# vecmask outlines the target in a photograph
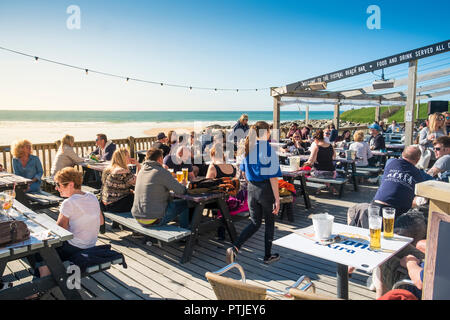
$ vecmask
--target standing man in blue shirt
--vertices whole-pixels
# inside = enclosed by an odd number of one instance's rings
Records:
[[[280,202],[278,182],[278,177],[282,177],[278,157],[275,150],[271,146],[268,141],[270,137],[270,125],[263,121],[258,121],[250,130],[245,142],[245,158],[243,162],[240,166],[240,170],[244,172],[248,183],[248,203],[251,220],[251,223],[244,229],[239,237],[231,247],[227,249],[226,259],[227,263],[233,263],[241,247],[260,227],[264,217],[265,223],[265,250],[264,263],[268,264],[280,260],[279,254],[272,254],[271,251],[274,234],[274,215],[278,214],[280,206]]]

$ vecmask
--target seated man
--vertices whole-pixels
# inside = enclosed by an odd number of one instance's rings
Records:
[[[145,162],[144,160],[142,167],[137,176],[135,189],[133,206],[131,210],[133,217],[144,227],[162,226],[167,224],[173,220],[179,215],[179,222],[181,227],[185,228],[189,228],[189,210],[186,201],[180,199],[174,200],[170,200],[170,192],[171,190],[178,194],[185,194],[187,190],[185,186],[174,179],[170,172],[163,168],[163,163],[162,150],[154,148],[150,148],[147,153]]]
[[[116,150],[116,146],[112,141],[108,141],[106,135],[104,134],[97,134],[97,137],[96,142],[97,148],[90,154],[96,155],[99,160],[110,161],[115,150]]]
[[[163,158],[163,162],[164,168],[173,169],[175,173],[178,171],[182,171],[183,168],[187,168],[189,173],[188,175],[188,179],[191,180],[195,178],[194,170],[191,161],[191,153],[188,147],[184,146],[180,146],[174,155],[170,154]]]
[[[427,173],[435,178],[439,174],[450,170],[450,136],[442,136],[438,138],[433,142],[434,147],[434,151],[437,159],[433,166]]]
[[[413,206],[415,193],[415,184],[424,181],[424,177],[421,173],[419,169],[415,167],[421,156],[421,152],[419,148],[415,146],[407,146],[404,150],[400,159],[390,159],[386,164],[381,184],[373,200],[374,200],[375,204],[381,207],[392,207],[396,209],[396,218],[400,215],[406,212]]]
[[[170,152],[170,147],[167,145],[168,141],[168,137],[163,133],[165,132],[161,132],[157,134],[157,139],[158,141],[152,146],[163,151],[163,157],[167,156]]]
[[[370,151],[371,150],[381,150],[386,149],[385,142],[385,140],[382,134],[382,130],[380,126],[375,123],[371,125],[370,124],[369,128],[371,136],[369,140]],[[378,163],[382,161],[382,157],[380,156],[374,156],[369,159],[369,166],[376,166],[377,164]]]

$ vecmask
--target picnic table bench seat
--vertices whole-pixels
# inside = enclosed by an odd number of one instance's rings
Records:
[[[306,178],[307,182],[308,184],[308,182],[324,184],[328,183],[331,184],[336,184],[340,186],[339,189],[339,198],[341,198],[343,194],[344,186],[348,181],[348,178],[340,178],[340,177],[332,179],[333,178],[319,178],[310,176]]]
[[[122,258],[119,258],[102,264],[94,265],[87,268],[86,269],[80,276],[85,277],[93,274],[99,272],[104,271],[109,269],[112,265],[121,264],[124,262]],[[66,269],[71,265],[75,265],[72,262],[68,261],[64,261],[63,264]]]
[[[102,190],[94,188],[90,186],[84,185],[83,186],[82,184],[81,189],[83,192],[89,192],[95,194],[101,193],[99,192]],[[42,178],[42,181],[46,182],[45,183],[54,187],[56,186],[56,183],[53,178],[53,177],[48,176],[50,177],[46,177]]]
[[[62,202],[64,199],[60,197],[44,191],[38,191],[40,192],[32,193],[25,193],[25,197],[29,203],[32,209],[39,208],[45,208],[49,207],[58,206],[60,202]]]
[[[191,234],[191,230],[183,228],[173,225],[169,225],[157,227],[146,228],[140,225],[132,215],[131,212],[118,213],[104,212],[105,217],[119,225],[121,225],[130,229],[133,231],[158,240],[169,243],[178,240],[185,238]]]

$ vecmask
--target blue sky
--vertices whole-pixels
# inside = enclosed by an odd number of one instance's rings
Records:
[[[69,1],[19,1],[0,1],[0,46],[59,61],[107,72],[154,81],[191,86],[233,88],[265,88],[284,85],[318,75],[448,39],[450,34],[449,1],[394,1],[128,1],[73,0]],[[44,109],[125,110],[270,110],[273,103],[268,91],[248,92],[216,92],[171,88],[123,81],[61,67],[0,51],[0,108]],[[366,23],[370,15],[366,11],[370,5],[379,5],[381,12],[381,30],[368,30]],[[69,30],[65,23],[70,16],[66,11],[70,5],[77,5],[81,11],[81,29]],[[376,77],[370,73],[349,80],[330,84],[329,89],[355,84],[368,86]],[[428,68],[437,67],[450,62],[448,53],[419,61],[429,64]],[[387,73],[407,74],[406,64],[386,69]]]

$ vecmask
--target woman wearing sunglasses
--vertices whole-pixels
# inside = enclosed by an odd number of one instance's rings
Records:
[[[291,138],[291,141],[287,143],[286,147],[284,151],[292,153],[296,155],[302,155],[306,154],[306,150],[308,149],[309,145],[309,143],[303,141],[301,137],[301,133],[298,131],[296,131]]]
[[[440,113],[436,113],[429,115],[428,122],[429,120],[428,126],[422,129],[419,134],[419,144],[424,148],[433,148],[433,141],[437,139],[438,137],[442,136],[446,136],[447,134],[444,115]]]

